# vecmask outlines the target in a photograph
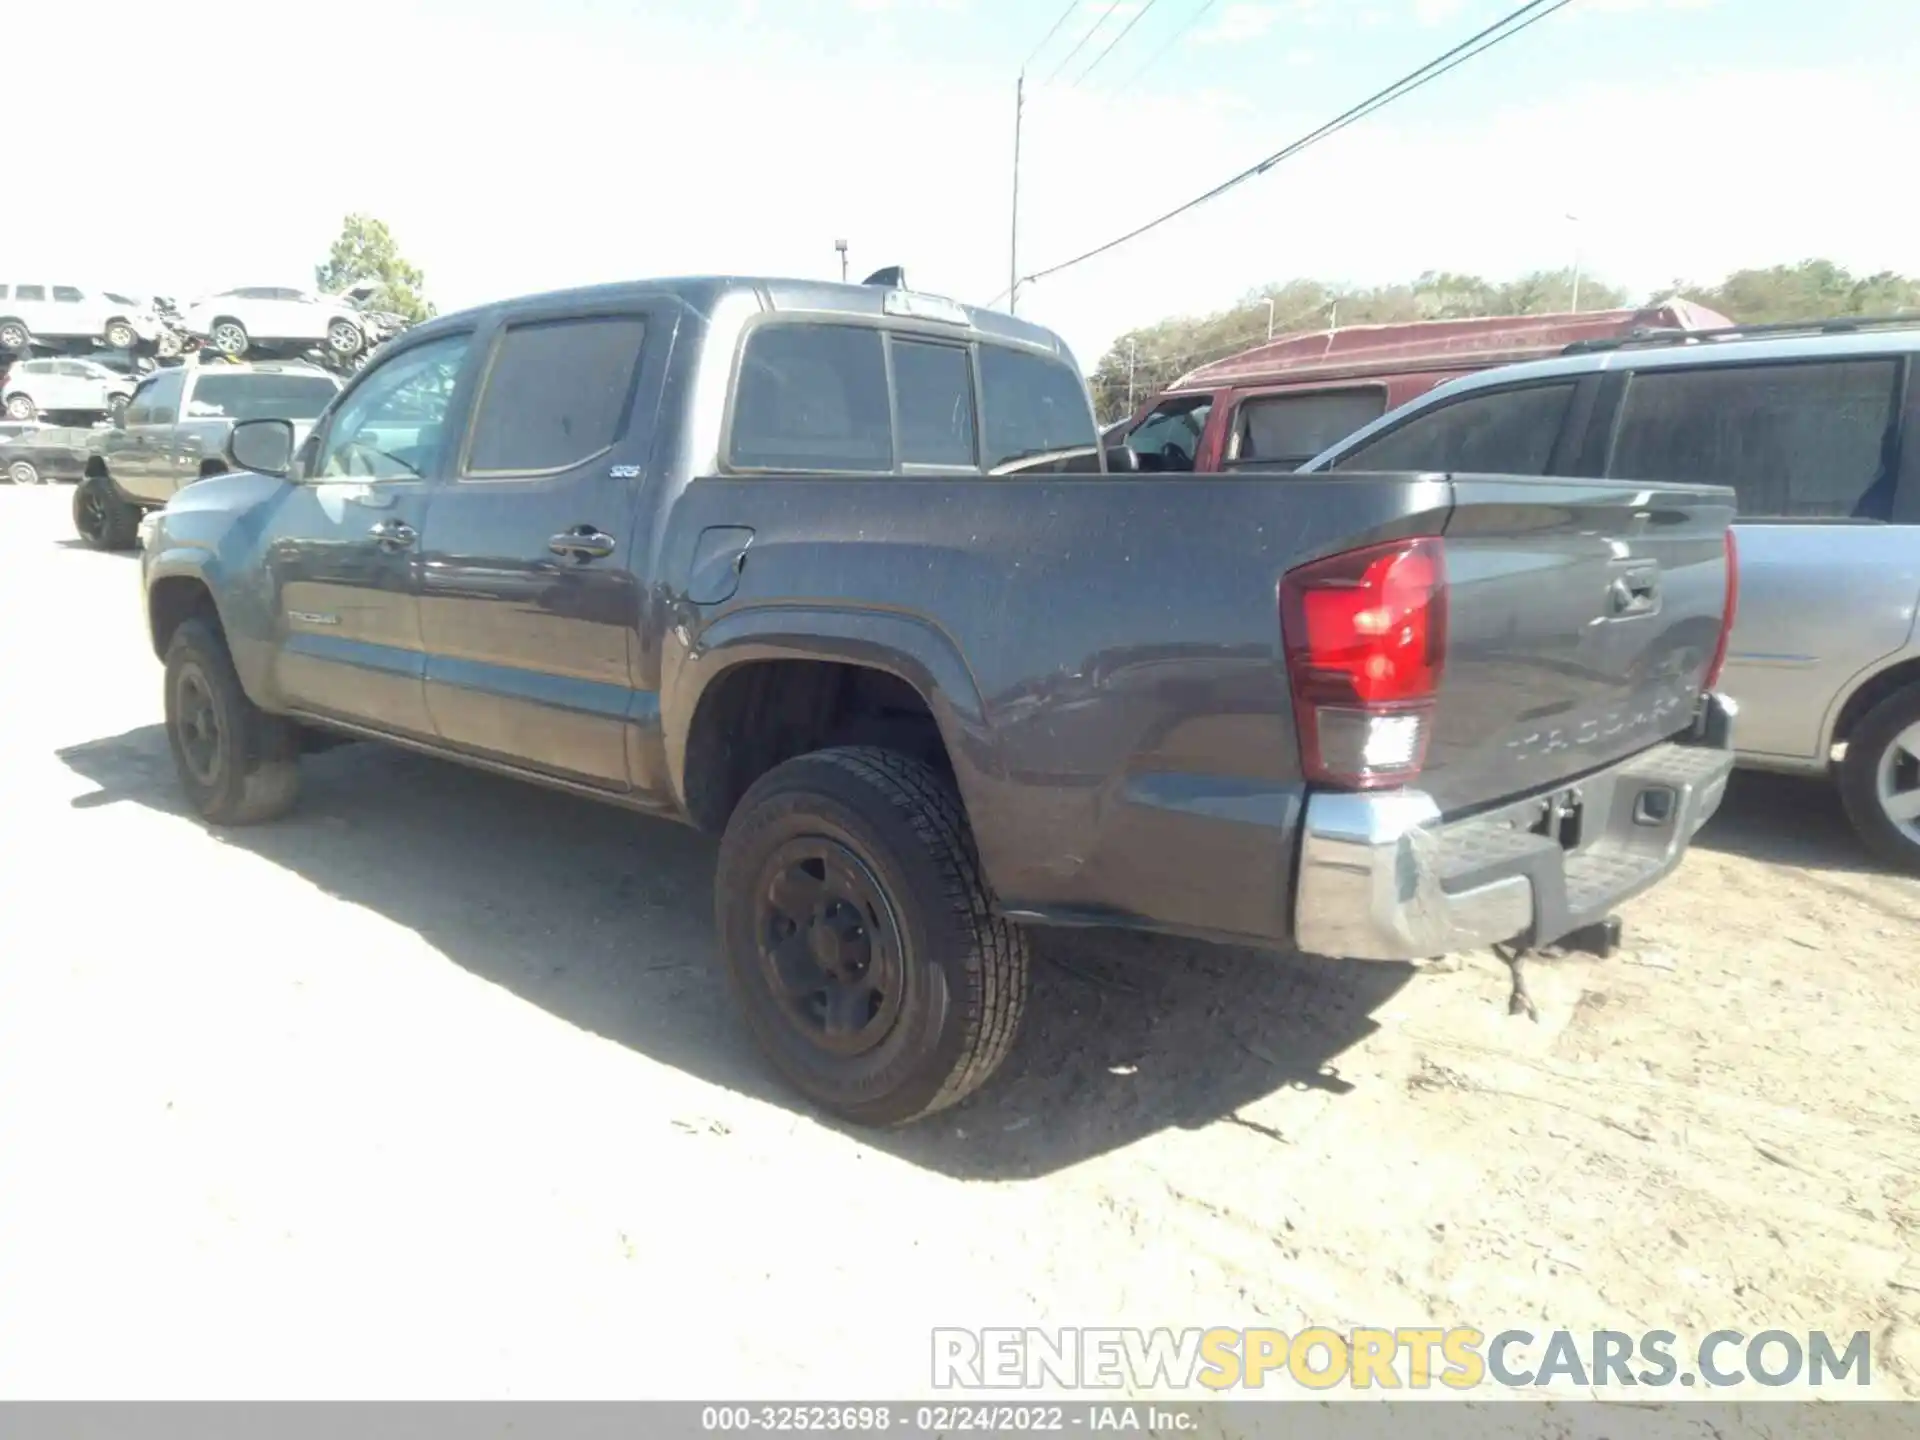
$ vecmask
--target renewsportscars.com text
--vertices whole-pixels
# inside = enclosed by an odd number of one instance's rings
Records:
[[[1867,1386],[1871,1384],[1871,1340],[1866,1330],[1837,1338],[1822,1332],[1716,1330],[1691,1342],[1670,1331],[1499,1331],[1490,1335],[1471,1327],[1307,1328],[1291,1334],[1274,1328],[1214,1329],[935,1329],[931,1383],[940,1390],[1193,1388],[1213,1392],[1280,1387],[1397,1390],[1548,1387],[1560,1384],[1597,1388]]]

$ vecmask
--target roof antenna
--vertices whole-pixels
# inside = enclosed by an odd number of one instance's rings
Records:
[[[876,271],[869,275],[862,283],[866,285],[902,289],[908,289],[904,268],[900,266],[889,266]]]

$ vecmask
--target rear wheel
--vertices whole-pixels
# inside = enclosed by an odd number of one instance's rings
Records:
[[[137,508],[120,497],[109,480],[102,475],[84,478],[76,488],[73,503],[73,516],[76,532],[92,548],[107,551],[120,551],[132,548],[137,537],[139,515]]]
[[[336,319],[328,326],[327,345],[334,354],[343,358],[352,358],[365,347],[365,338],[359,327],[345,319]]]
[[[107,322],[104,332],[104,338],[109,348],[120,350],[130,350],[136,345],[138,337],[131,324],[121,318]]]
[[[31,462],[22,459],[13,461],[8,465],[7,474],[11,483],[18,486],[39,485],[42,481],[42,476]]]
[[[726,829],[715,880],[721,963],[759,1044],[783,1077],[819,1106],[862,1124],[895,1125],[940,1110],[965,1096],[991,1076],[1011,1047],[1028,989],[1028,952],[1024,932],[994,914],[960,802],[948,781],[920,761],[880,748],[826,750],[788,761],[761,778],[741,801]]]
[[[1855,726],[1847,741],[1847,754],[1840,773],[1840,791],[1851,822],[1868,847],[1887,864],[1920,874],[1920,685],[1916,683],[1882,700]]]
[[[28,349],[31,343],[31,334],[24,322],[12,318],[0,319],[0,350],[23,353]]]
[[[9,419],[20,421],[32,421],[38,419],[38,406],[31,396],[21,393],[16,393],[7,397],[5,404],[5,412]]]
[[[219,353],[234,358],[244,357],[250,347],[250,338],[244,326],[236,320],[227,319],[217,322],[212,328],[209,338],[213,346]]]
[[[297,800],[299,735],[292,723],[259,709],[244,693],[221,633],[204,619],[188,619],[175,632],[166,652],[165,705],[169,740],[182,786],[198,814],[217,825],[245,825],[265,822],[287,813]]]

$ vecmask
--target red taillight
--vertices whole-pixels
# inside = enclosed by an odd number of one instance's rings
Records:
[[[1446,650],[1447,598],[1443,543],[1438,537],[1421,537],[1373,546],[1328,557],[1288,573],[1280,583],[1280,606],[1284,645],[1305,774],[1312,781],[1362,789],[1402,784],[1417,776],[1425,759]]]
[[[1728,656],[1730,641],[1736,618],[1739,586],[1737,546],[1733,530],[1729,529],[1725,533],[1725,552],[1726,574],[1724,612],[1717,645],[1703,684],[1705,689],[1711,690],[1718,684]]]

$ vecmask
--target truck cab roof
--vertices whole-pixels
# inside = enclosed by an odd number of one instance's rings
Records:
[[[410,340],[464,327],[483,315],[522,313],[551,306],[587,303],[616,304],[668,295],[699,314],[711,316],[735,298],[751,298],[762,312],[808,313],[825,317],[893,319],[903,322],[929,321],[948,326],[957,335],[1029,346],[1067,358],[1071,352],[1055,332],[1005,313],[959,303],[940,296],[881,286],[795,278],[712,275],[635,280],[546,292],[476,306],[422,323],[408,332]]]

